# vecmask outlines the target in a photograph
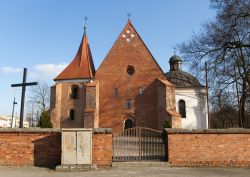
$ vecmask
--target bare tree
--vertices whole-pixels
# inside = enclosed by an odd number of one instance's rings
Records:
[[[37,122],[34,124],[36,124],[39,122],[40,116],[41,113],[48,110],[49,109],[50,97],[50,88],[47,83],[43,82],[40,82],[38,85],[30,88],[29,98],[27,106],[28,109],[26,117],[27,119],[31,124],[32,127],[32,123],[33,121]]]
[[[215,20],[204,23],[203,30],[200,34],[194,34],[190,41],[179,44],[178,47],[185,60],[191,64],[192,71],[196,71],[196,74],[201,78],[204,74],[204,66],[206,61],[208,63],[209,77],[210,81],[209,82],[213,97],[210,99],[215,99],[220,90],[234,92],[236,104],[237,102],[237,92],[239,99],[238,103],[239,115],[239,127],[245,127],[244,123],[246,122],[245,109],[248,92],[250,84],[250,0],[211,0],[211,6],[217,13]],[[234,89],[237,82],[238,88],[238,92]]]
[[[238,121],[238,117],[237,106],[235,103],[235,94],[232,92],[227,92],[223,90],[219,90],[218,92],[217,90],[217,95],[214,95],[212,100],[211,101],[211,102],[213,106],[211,110],[212,111],[210,115],[211,124],[211,128],[224,128],[235,127],[239,127]]]

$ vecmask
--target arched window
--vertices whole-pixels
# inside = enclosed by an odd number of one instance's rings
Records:
[[[115,97],[119,97],[119,92],[118,88],[115,88],[114,93]]]
[[[79,87],[77,85],[73,85],[71,88],[71,99],[78,99],[79,97]]]
[[[74,109],[71,109],[69,113],[69,117],[71,120],[75,120],[75,113]]]
[[[186,118],[186,110],[185,101],[183,100],[179,100],[178,104],[179,112],[180,116],[181,114],[181,118]]]
[[[126,119],[124,123],[124,130],[134,127],[134,124],[132,119]]]
[[[130,109],[128,110],[132,109],[133,104],[132,106],[132,100],[128,99],[126,101],[125,107],[126,105],[126,109]]]

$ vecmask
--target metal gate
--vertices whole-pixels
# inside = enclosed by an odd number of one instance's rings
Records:
[[[162,160],[166,160],[165,142],[164,139],[163,133],[164,132],[155,130],[149,128],[135,127],[137,128],[132,128],[125,130],[121,133],[113,134],[113,161],[128,161],[155,160],[159,161]]]

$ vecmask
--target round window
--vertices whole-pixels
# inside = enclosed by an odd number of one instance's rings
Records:
[[[127,71],[128,75],[130,75],[130,76],[134,74],[135,72],[135,68],[133,66],[129,65],[128,64]]]

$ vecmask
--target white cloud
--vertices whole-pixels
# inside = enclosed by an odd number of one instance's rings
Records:
[[[42,80],[46,80],[51,81],[68,65],[65,63],[55,64],[51,63],[49,64],[39,64],[35,65],[32,71],[30,72],[29,76],[33,79]]]
[[[8,74],[14,74],[19,73],[23,71],[23,69],[16,67],[18,68],[12,67],[2,67],[1,69],[3,73]]]

